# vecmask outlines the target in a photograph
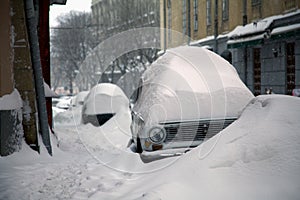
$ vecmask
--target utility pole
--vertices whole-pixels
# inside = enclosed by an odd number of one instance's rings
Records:
[[[217,53],[218,53],[218,38],[217,40],[218,36],[218,0],[215,0],[215,9],[214,24],[214,38],[215,42],[214,47],[214,52]]]

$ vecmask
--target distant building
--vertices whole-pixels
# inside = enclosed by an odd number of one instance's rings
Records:
[[[300,0],[274,0],[270,1],[256,0],[231,1],[227,0],[182,0],[178,1],[166,0],[160,0],[161,10],[161,27],[167,30],[161,33],[161,44],[162,48],[168,48],[184,44],[196,46],[206,46],[224,57],[235,66],[241,78],[252,91],[257,95],[264,93],[266,88],[272,88],[274,93],[291,94],[292,88],[300,88],[300,33],[300,18],[299,14]],[[216,13],[216,4],[218,8]]]
[[[96,33],[100,41],[117,33],[128,30],[133,28],[150,27],[159,27],[159,0],[149,0],[145,1],[137,0],[92,0],[92,4],[91,8],[92,10],[93,26],[96,27]]]

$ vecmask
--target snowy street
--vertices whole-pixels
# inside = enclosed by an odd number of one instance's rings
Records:
[[[185,155],[163,159],[148,163],[143,163],[138,155],[126,147],[130,135],[127,135],[130,121],[126,112],[117,115],[100,128],[90,124],[73,126],[68,121],[57,123],[55,129],[59,138],[59,148],[54,148],[54,156],[50,158],[43,147],[40,155],[33,153],[25,144],[20,152],[0,159],[0,199],[159,199],[197,199],[201,196],[205,199],[219,199],[223,196],[227,199],[299,199],[300,179],[300,137],[299,132],[300,102],[299,98],[277,95],[259,96],[249,104],[238,120],[226,129],[214,137]],[[73,117],[76,124],[76,109],[73,116],[71,111],[66,111],[63,115]],[[52,138],[52,144],[55,145],[56,140]]]
[[[269,1],[257,0],[230,1],[226,0],[83,0],[4,0],[0,7],[0,185],[0,200],[228,200],[300,200],[300,0]]]

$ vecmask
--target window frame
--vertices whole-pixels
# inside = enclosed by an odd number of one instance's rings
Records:
[[[194,10],[194,31],[198,31],[198,0],[194,0],[193,8]]]
[[[186,0],[182,0],[183,5],[181,6],[183,7],[182,12],[182,33],[185,35],[187,32],[187,7]]]
[[[229,0],[222,0],[222,20],[224,21],[228,21],[229,19]]]
[[[211,26],[212,24],[212,17],[211,4],[211,0],[206,0],[206,24],[207,26]]]

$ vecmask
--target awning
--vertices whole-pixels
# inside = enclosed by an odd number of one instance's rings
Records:
[[[227,43],[228,49],[238,48],[249,47],[261,44],[263,44],[265,40],[273,40],[284,39],[297,36],[300,36],[300,10],[282,15],[273,16],[263,19],[259,21],[248,24],[244,26],[237,26],[233,31],[228,34],[229,39]]]
[[[264,35],[265,34],[261,34],[259,35],[248,37],[242,38],[234,40],[228,40],[227,45],[228,49],[238,48],[245,47],[253,46],[258,45],[263,43]]]

